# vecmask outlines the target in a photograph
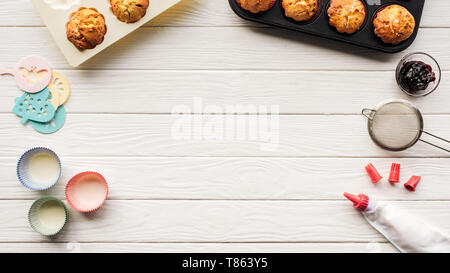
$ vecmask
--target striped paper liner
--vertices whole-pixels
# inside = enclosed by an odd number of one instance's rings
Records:
[[[100,174],[96,172],[89,171],[83,172],[78,174],[71,178],[67,184],[65,189],[65,193],[68,203],[76,210],[82,212],[92,212],[98,209],[102,206],[106,199],[108,195],[109,190],[108,185],[104,177]],[[77,197],[74,193],[78,182],[86,178],[90,178],[97,183],[103,184],[105,188],[105,192],[104,196],[100,199],[94,201],[95,205],[90,206],[85,204],[84,205],[82,200],[77,199]]]
[[[17,176],[21,184],[27,188],[31,190],[39,191],[43,191],[48,189],[54,186],[58,181],[61,176],[62,171],[61,162],[57,154],[48,148],[42,147],[35,147],[25,152],[20,158],[17,164],[16,173],[17,171]],[[58,172],[54,180],[50,181],[44,185],[40,182],[36,181],[30,176],[29,169],[29,164],[31,159],[38,154],[46,154],[51,156],[55,159],[58,164]]]
[[[45,236],[53,236],[59,233],[65,226],[67,222],[68,218],[68,212],[66,207],[63,202],[59,199],[51,196],[48,196],[37,199],[30,208],[28,215],[28,219],[29,223],[33,230]],[[38,212],[41,206],[48,201],[56,201],[63,209],[64,207],[65,215],[64,223],[60,226],[55,226],[51,228],[44,226],[40,221],[38,216]]]

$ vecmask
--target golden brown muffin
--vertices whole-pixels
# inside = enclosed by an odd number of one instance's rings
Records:
[[[291,18],[296,21],[301,22],[308,21],[312,19],[316,15],[319,10],[320,0],[282,0],[282,6],[285,11],[285,16]]]
[[[276,0],[236,0],[236,1],[241,7],[243,9],[250,12],[255,14],[267,11],[273,7],[273,6],[276,2]]]
[[[98,12],[95,8],[89,8],[81,7],[79,10],[71,14],[69,21],[66,25],[66,32],[68,40],[72,42],[77,48],[81,50],[86,49],[92,49],[103,42],[107,29],[104,16]]]
[[[381,38],[383,42],[391,44],[396,45],[409,38],[413,34],[415,27],[415,20],[412,14],[405,8],[399,5],[391,5],[384,8],[377,13],[375,17],[373,22],[375,35]]]
[[[328,15],[330,18],[329,22],[331,26],[335,27],[339,33],[343,33],[352,34],[361,28],[365,20],[366,16],[366,12],[364,4],[361,0],[332,0],[328,9]]]
[[[114,15],[121,21],[127,23],[134,23],[138,21],[143,17],[144,17],[149,6],[149,0],[110,0],[111,8]]]

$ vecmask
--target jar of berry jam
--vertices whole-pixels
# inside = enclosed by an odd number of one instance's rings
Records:
[[[433,57],[425,53],[415,52],[416,53],[411,53],[402,58],[397,67],[396,72],[396,78],[398,85],[402,91],[411,96],[419,97],[428,95],[437,89],[441,79],[441,71],[438,63]]]

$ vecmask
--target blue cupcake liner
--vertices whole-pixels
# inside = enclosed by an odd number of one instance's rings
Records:
[[[48,189],[52,187],[57,183],[61,176],[62,170],[61,163],[59,158],[56,153],[49,149],[44,147],[36,147],[27,151],[22,155],[17,164],[17,176],[21,184],[27,188],[31,190],[39,191],[43,191]],[[34,181],[29,174],[28,170],[28,166],[30,161],[34,156],[38,154],[42,154],[43,153],[48,154],[52,156],[56,160],[58,164],[58,174],[55,180],[44,187],[40,187],[38,182]]]

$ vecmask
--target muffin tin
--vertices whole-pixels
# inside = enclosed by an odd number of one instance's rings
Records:
[[[327,12],[331,0],[320,0],[320,8],[316,16],[308,22],[298,22],[286,17],[280,0],[268,11],[260,14],[253,14],[244,10],[237,4],[236,0],[228,0],[233,11],[239,16],[244,19],[268,25],[296,31],[310,34],[326,38],[340,41],[388,53],[394,53],[402,51],[408,48],[414,41],[417,35],[424,6],[425,0],[405,0],[401,1],[385,0],[362,0],[366,7],[366,20],[362,28],[355,33],[350,35],[340,33],[333,27],[329,25],[329,18]],[[373,19],[378,11],[391,4],[397,4],[403,6],[408,9],[415,18],[416,24],[414,32],[410,38],[397,45],[386,44],[378,37],[374,34]],[[376,3],[378,2],[382,4],[376,5],[369,3]]]

